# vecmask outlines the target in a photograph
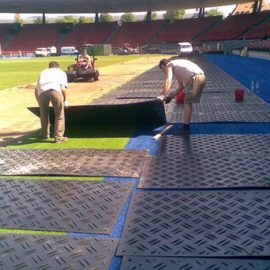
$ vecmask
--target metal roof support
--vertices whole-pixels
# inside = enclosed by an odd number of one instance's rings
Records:
[[[95,15],[95,23],[99,23],[99,13],[96,12]]]
[[[152,17],[152,12],[150,11],[148,11],[146,16],[146,20],[149,21],[151,21]]]
[[[199,10],[199,15],[198,16],[199,18],[204,17],[205,13],[205,8],[203,7],[202,6]]]
[[[46,24],[46,17],[44,11],[42,14],[42,24]]]

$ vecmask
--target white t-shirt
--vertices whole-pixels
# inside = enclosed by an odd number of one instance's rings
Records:
[[[40,74],[39,81],[38,79],[37,86],[37,92],[39,96],[41,93],[51,89],[61,92],[62,88],[66,88],[67,86],[67,77],[66,73],[59,68],[46,68],[48,69],[44,69]]]
[[[184,59],[175,59],[177,60],[173,60],[168,63],[167,66],[171,66],[173,70],[173,74],[175,75],[176,79],[184,83],[187,83],[190,79],[192,77],[197,74],[204,74],[203,70],[196,64],[188,60]]]

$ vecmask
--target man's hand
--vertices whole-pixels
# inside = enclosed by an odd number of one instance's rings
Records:
[[[165,104],[167,104],[171,102],[173,98],[172,96],[166,96],[164,100]]]
[[[66,101],[64,101],[64,108],[68,108],[68,102]]]
[[[166,96],[165,95],[161,95],[157,97],[157,99],[162,101],[163,102],[164,101]]]
[[[170,96],[160,95],[162,96],[158,96],[157,99],[161,100],[161,101],[166,103],[164,104],[170,103],[172,101],[173,97],[174,96]]]

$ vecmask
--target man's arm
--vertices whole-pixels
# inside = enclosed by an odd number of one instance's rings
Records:
[[[35,88],[35,97],[38,103],[38,88],[40,87],[39,80],[38,81]]]
[[[168,93],[170,89],[172,84],[173,72],[171,67],[166,67],[165,72],[165,80],[163,88],[163,95],[167,96]]]

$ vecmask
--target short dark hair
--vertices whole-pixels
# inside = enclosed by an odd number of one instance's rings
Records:
[[[51,61],[49,64],[49,68],[59,68],[59,63],[55,61]]]
[[[166,67],[166,66],[169,62],[169,60],[167,59],[162,59],[161,61],[160,59],[159,66],[160,70],[161,69],[165,67]]]

